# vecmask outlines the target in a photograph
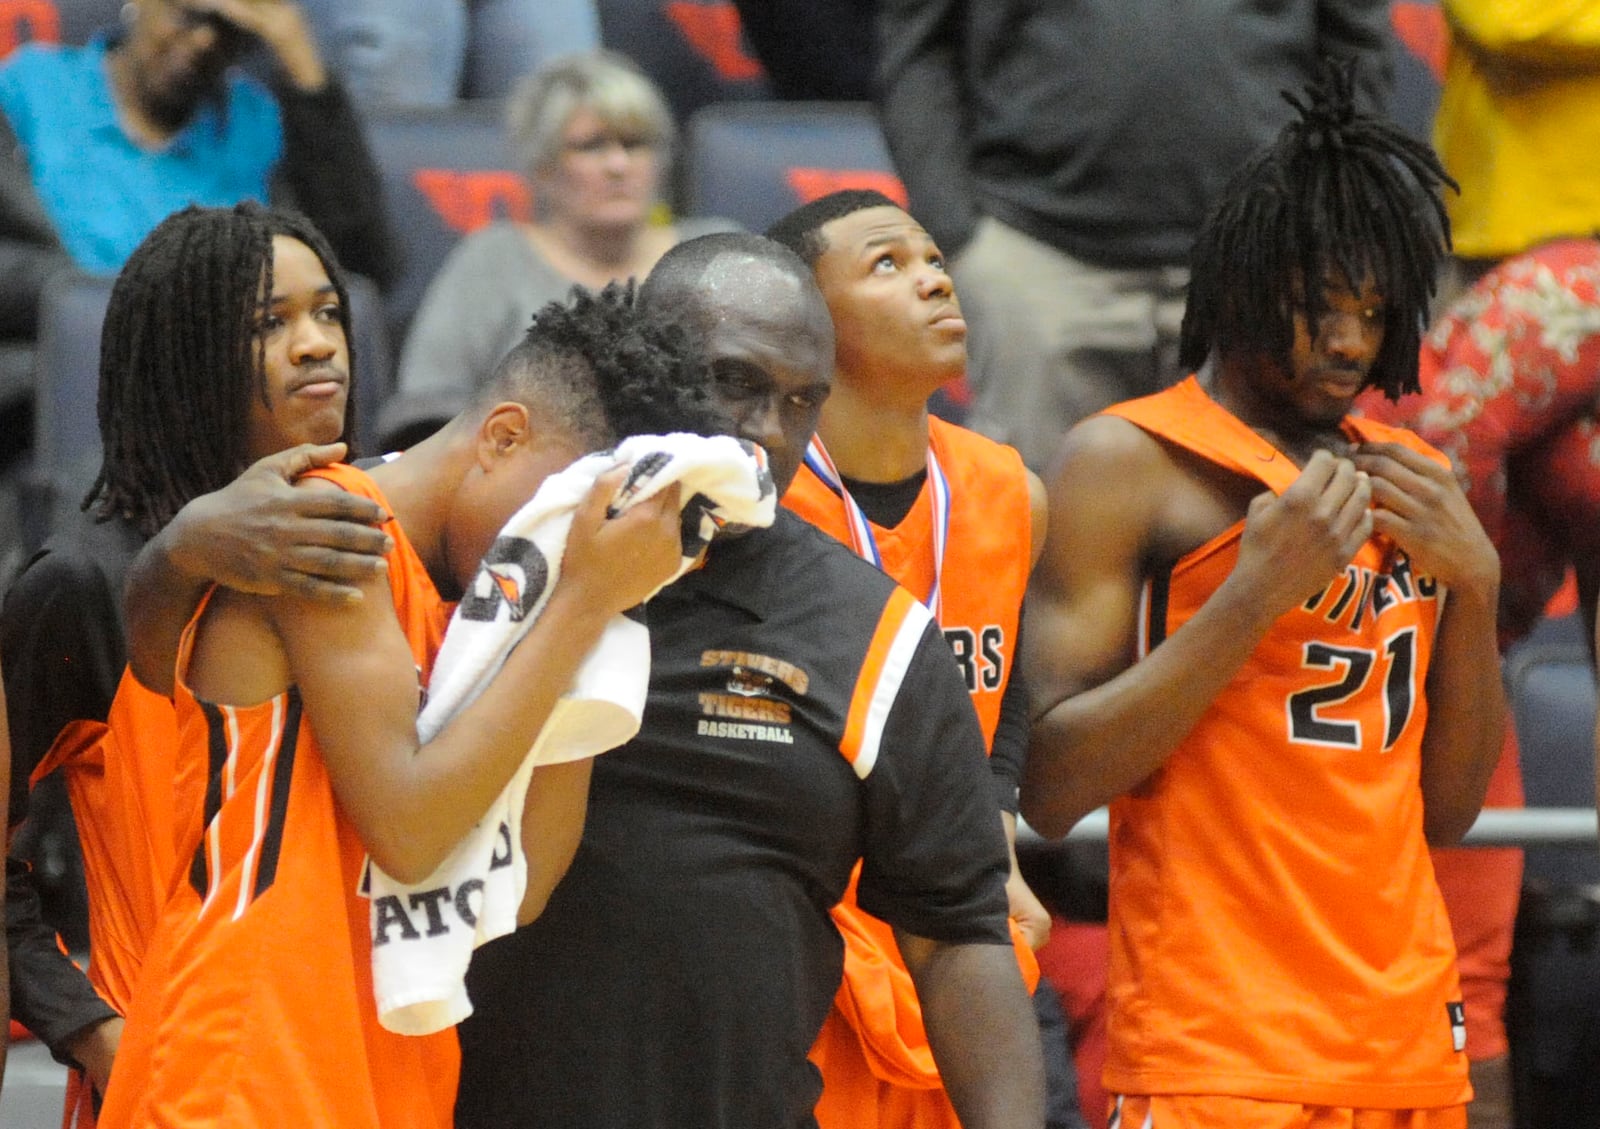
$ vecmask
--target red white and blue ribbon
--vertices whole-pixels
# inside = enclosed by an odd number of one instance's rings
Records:
[[[883,564],[870,521],[850,494],[841,476],[819,437],[813,436],[803,462],[844,504],[851,547],[861,557],[882,570]],[[938,620],[941,616],[941,591],[942,571],[949,532],[950,494],[949,484],[930,443],[927,452],[927,479],[931,504],[933,508],[934,554],[934,578],[932,588],[924,602]]]

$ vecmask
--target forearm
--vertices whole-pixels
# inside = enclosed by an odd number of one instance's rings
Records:
[[[943,944],[897,932],[897,940],[915,984],[935,1062],[962,1125],[970,1129],[1016,1129],[1043,1126],[1045,1103],[1044,1076],[1037,1021],[1009,945]]]
[[[279,175],[293,202],[328,239],[343,266],[384,286],[393,281],[397,265],[383,202],[382,184],[358,116],[348,94],[336,80],[330,80],[313,92],[283,88],[278,91],[284,126],[284,155]]]
[[[518,915],[518,925],[528,924],[539,916],[556,886],[565,875],[577,850],[585,821],[593,759],[586,758],[579,761],[542,766],[534,771],[524,803],[522,818],[522,844],[528,871],[525,894]]]
[[[24,863],[7,857],[6,864],[5,935],[11,990],[11,1015],[26,1026],[63,1063],[76,1063],[71,1047],[91,1029],[116,1017],[116,1013],[92,988],[83,972],[60,950],[55,934],[42,919],[39,900]]]
[[[380,866],[400,881],[419,881],[432,872],[491,806],[523,762],[585,656],[599,639],[607,618],[582,601],[565,595],[559,583],[542,612],[486,688],[424,745],[397,740],[377,778],[359,782],[359,796],[347,778],[361,772],[353,760],[335,782],[342,802],[355,816],[364,843]]]
[[[1064,835],[1085,815],[1139,785],[1168,758],[1237,673],[1271,625],[1257,601],[1231,580],[1218,589],[1196,615],[1139,661],[1096,686],[1061,698],[1035,720],[1021,787],[1021,813],[1032,827],[1050,839]]]
[[[1496,590],[1449,591],[1427,681],[1428,721],[1423,743],[1421,779],[1426,836],[1432,845],[1447,846],[1459,841],[1477,816],[1502,746],[1505,720],[1505,702],[1495,630]]]

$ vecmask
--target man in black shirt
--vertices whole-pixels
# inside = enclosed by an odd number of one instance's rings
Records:
[[[462,1025],[463,1067],[458,1126],[810,1127],[821,1082],[806,1058],[841,976],[841,942],[827,915],[861,858],[860,905],[893,925],[923,1005],[931,1042],[955,1106],[968,1127],[1042,1125],[1043,1089],[1037,1028],[1009,943],[1006,918],[1007,849],[988,783],[981,729],[932,615],[882,573],[792,515],[781,511],[774,527],[714,545],[703,568],[660,593],[648,606],[653,650],[650,695],[639,737],[596,761],[584,841],[539,921],[479,950],[467,983],[477,1013]],[[780,493],[795,476],[832,380],[833,336],[825,305],[803,262],[758,236],[719,235],[686,242],[663,258],[641,291],[641,301],[685,314],[704,329],[719,396],[742,436],[764,445]]]

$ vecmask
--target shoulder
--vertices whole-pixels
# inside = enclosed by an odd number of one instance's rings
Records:
[[[387,502],[375,480],[365,471],[353,465],[342,463],[335,463],[307,471],[295,481],[296,488],[311,490],[339,489],[378,501],[387,507]]]
[[[1057,466],[1048,478],[1052,489],[1065,480],[1081,480],[1082,476],[1093,475],[1100,486],[1116,479],[1100,477],[1124,473],[1147,473],[1168,463],[1165,444],[1144,427],[1118,415],[1102,413],[1085,419],[1070,429],[1063,441]]]
[[[238,70],[232,70],[227,77],[228,132],[236,134],[245,132],[252,133],[267,131],[281,132],[282,108],[277,97],[258,78]]]
[[[430,291],[430,300],[446,290],[457,295],[470,294],[474,305],[481,306],[484,300],[503,302],[520,293],[532,282],[543,287],[545,277],[557,276],[518,222],[503,219],[494,221],[463,236],[449,252]]]
[[[1367,417],[1350,417],[1355,429],[1363,440],[1369,442],[1390,442],[1406,446],[1445,466],[1451,465],[1449,458],[1410,429],[1386,423]]]
[[[857,619],[867,605],[879,610],[898,585],[879,569],[858,557],[847,546],[787,509],[780,507],[772,526],[743,537],[735,552],[746,565],[738,570],[748,578],[749,588],[762,602],[782,604],[782,618],[797,622],[810,622],[822,618],[831,621],[839,609],[850,609]]]
[[[1042,553],[1058,561],[1106,552],[1131,558],[1139,555],[1157,533],[1170,500],[1190,493],[1195,472],[1158,438],[1128,420],[1103,413],[1080,422],[1068,432],[1046,486],[1049,527]]]
[[[531,253],[532,247],[522,227],[517,221],[506,219],[496,219],[466,234],[458,243],[454,251],[464,257],[472,257],[493,254],[506,255],[512,251]]]
[[[1030,493],[1030,480],[1034,478],[1015,448],[998,442],[969,429],[932,416],[929,423],[932,440],[947,473],[954,471],[971,483],[981,486],[991,497],[997,492],[1010,493],[1016,500]]]
[[[26,80],[40,77],[69,75],[92,67],[103,57],[104,51],[92,46],[66,46],[33,42],[20,46],[8,56],[0,67],[0,77]]]

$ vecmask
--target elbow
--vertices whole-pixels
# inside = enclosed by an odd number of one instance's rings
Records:
[[[1068,834],[1072,829],[1091,809],[1078,810],[1060,802],[1047,802],[1025,783],[1019,795],[1019,813],[1025,823],[1042,838],[1049,840],[1059,840]]]
[[[397,835],[363,837],[365,846],[372,862],[394,881],[406,885],[420,885],[438,868],[445,856],[443,851],[435,851],[414,840],[402,841]]]
[[[566,874],[576,853],[578,842],[574,840],[569,849],[565,850],[559,858],[548,860],[539,860],[529,856],[528,879],[524,897],[518,908],[517,921],[519,927],[532,923],[544,912],[555,889]]]
[[[1476,820],[1480,808],[1460,806],[1446,808],[1446,805],[1436,805],[1425,808],[1423,823],[1424,839],[1430,848],[1447,848],[1459,845]]]

